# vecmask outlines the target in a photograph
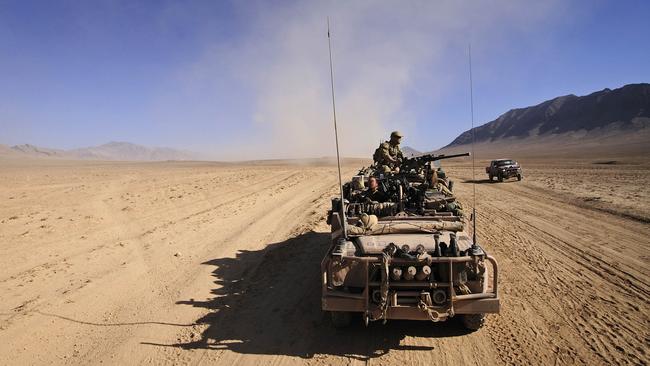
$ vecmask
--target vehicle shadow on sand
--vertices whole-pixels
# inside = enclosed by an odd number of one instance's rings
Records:
[[[220,258],[203,263],[215,267],[213,274],[218,287],[211,292],[216,296],[208,301],[189,300],[177,302],[182,305],[187,305],[209,309],[211,313],[196,322],[208,326],[199,339],[185,343],[162,345],[187,349],[227,349],[236,353],[284,355],[311,358],[317,354],[323,354],[357,358],[362,360],[380,356],[393,349],[431,351],[434,347],[428,346],[402,345],[401,341],[407,336],[422,337],[453,337],[467,334],[459,321],[453,319],[445,323],[406,321],[389,321],[386,325],[376,322],[364,328],[360,316],[349,328],[338,330],[332,327],[326,314],[321,311],[320,263],[327,250],[330,239],[329,233],[308,232],[285,241],[271,244],[264,250],[239,252],[236,258]]]

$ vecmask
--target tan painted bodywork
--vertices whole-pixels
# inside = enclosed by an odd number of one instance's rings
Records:
[[[448,273],[446,281],[433,280],[419,281],[388,281],[389,290],[388,305],[384,315],[376,302],[372,302],[372,295],[382,284],[369,279],[369,272],[382,261],[382,250],[392,242],[399,246],[407,245],[412,249],[422,244],[426,251],[432,251],[435,245],[432,233],[423,232],[406,234],[368,235],[350,235],[349,240],[340,247],[340,242],[344,239],[338,214],[333,212],[332,223],[332,246],[321,264],[322,282],[322,309],[328,311],[340,311],[364,313],[370,320],[387,319],[397,319],[442,321],[459,314],[475,314],[498,313],[500,308],[500,302],[498,294],[498,265],[495,259],[487,254],[481,258],[489,266],[482,281],[467,281],[471,293],[465,294],[455,293],[458,286],[457,269],[478,260],[471,256],[447,257],[431,257],[421,260],[415,259],[390,258],[388,264],[392,266],[421,266],[427,264],[444,268]],[[421,295],[443,288],[448,293],[448,300],[443,304],[426,306],[424,310],[418,300]],[[471,240],[465,231],[455,232],[459,250],[464,251],[470,248]],[[451,231],[440,231],[439,241],[449,243]],[[437,221],[428,221],[418,220],[418,226],[435,227]],[[338,255],[332,255],[337,248],[343,248],[343,252]],[[355,225],[355,219],[349,219],[348,225]],[[343,286],[334,286],[332,282],[341,282]],[[350,292],[345,289],[355,288],[356,292]]]

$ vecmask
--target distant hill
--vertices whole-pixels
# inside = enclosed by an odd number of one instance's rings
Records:
[[[35,157],[62,157],[66,154],[64,150],[53,149],[47,148],[43,148],[28,144],[24,144],[22,145],[15,145],[10,148],[14,153],[27,155]]]
[[[476,143],[484,146],[502,143],[511,143],[566,140],[573,143],[599,140],[601,144],[606,143],[609,136],[615,138],[624,135],[633,135],[636,143],[650,140],[650,84],[629,84],[617,89],[606,89],[584,96],[567,95],[555,98],[530,107],[513,109],[505,113],[496,119],[483,125],[464,132],[442,149],[446,150],[464,145],[471,144],[473,131]]]
[[[153,161],[176,160],[196,160],[195,154],[188,152],[165,147],[148,147],[127,142],[111,142],[99,146],[70,150],[69,149],[68,154],[80,159],[114,160],[135,161]]]
[[[53,149],[34,146],[29,144],[17,145],[10,147],[4,145],[0,145],[0,155],[14,157],[43,158],[52,158],[88,160],[108,160],[131,161],[154,161],[177,160],[198,160],[199,158],[195,153],[164,147],[148,147],[127,142],[111,142],[98,146],[67,150]]]
[[[407,157],[416,156],[422,154],[422,152],[407,146],[404,146],[400,148],[404,156]]]

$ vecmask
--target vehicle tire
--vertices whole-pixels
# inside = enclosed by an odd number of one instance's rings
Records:
[[[454,183],[452,180],[449,180],[449,182],[448,187],[449,191],[453,191]]]
[[[485,320],[485,314],[466,314],[462,316],[462,320],[463,324],[466,329],[471,331],[475,331],[479,329],[484,326]]]
[[[517,180],[520,181],[522,180],[522,175],[520,174],[517,175]]]
[[[491,174],[489,174],[489,180],[492,181],[493,181],[494,176]]]
[[[498,180],[499,182],[503,182],[504,178],[503,178],[502,174],[499,174],[498,176]]]
[[[351,323],[352,317],[350,312],[338,311],[331,311],[330,314],[332,325],[336,328],[343,328],[348,327]]]

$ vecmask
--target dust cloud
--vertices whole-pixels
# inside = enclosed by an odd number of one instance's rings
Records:
[[[201,75],[200,86],[232,82],[242,83],[252,97],[243,106],[251,123],[245,131],[235,135],[225,149],[215,152],[222,155],[226,150],[238,158],[293,158],[330,156],[335,155],[326,24],[328,14],[331,20],[336,100],[342,155],[357,157],[368,156],[389,131],[400,128],[409,136],[416,135],[423,122],[417,120],[410,98],[434,102],[446,87],[449,79],[440,66],[449,47],[466,47],[468,42],[520,31],[543,21],[554,9],[555,3],[526,4],[498,1],[499,7],[492,3],[474,3],[470,6],[464,1],[432,2],[410,2],[397,9],[394,4],[386,1],[361,2],[317,2],[286,6],[260,4],[247,15],[251,27],[241,43],[229,46],[227,52],[221,47],[210,48],[192,67],[192,73]],[[206,80],[216,65],[229,71],[228,79]],[[430,141],[431,148],[448,141]],[[418,141],[429,141],[419,135]]]

